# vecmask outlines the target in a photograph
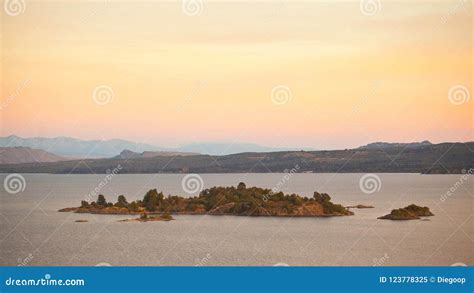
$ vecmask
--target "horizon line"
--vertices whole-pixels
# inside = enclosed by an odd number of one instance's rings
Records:
[[[326,148],[326,149],[308,146],[303,147],[301,146],[271,146],[254,142],[242,141],[198,141],[183,143],[174,147],[159,145],[152,143],[144,142],[121,138],[115,138],[91,139],[60,135],[61,136],[22,136],[15,134],[9,134],[11,135],[0,136],[0,138],[6,138],[13,137],[23,139],[58,139],[62,138],[71,139],[87,142],[102,142],[118,140],[136,144],[143,144],[161,148],[175,149],[194,144],[242,144],[251,145],[273,149],[286,149],[291,150],[300,149],[302,150],[309,149],[308,151],[340,150],[357,148],[373,144],[381,143],[392,144],[404,144],[427,143],[433,144],[454,143],[467,143],[474,142],[474,140],[462,141],[448,141],[434,142],[428,139],[417,141],[406,141],[402,142],[398,141],[371,141],[356,147],[335,148],[331,149]]]

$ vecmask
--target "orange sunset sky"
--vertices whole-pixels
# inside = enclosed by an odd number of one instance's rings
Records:
[[[473,12],[472,1],[380,1],[375,14],[363,13],[359,1],[254,2],[234,1],[197,1],[197,13],[187,11],[180,1],[158,2],[142,1],[24,1],[24,11],[17,15],[9,15],[3,2],[1,18],[2,67],[1,78],[2,93],[0,135],[39,136],[68,136],[86,139],[103,139],[120,138],[172,147],[189,142],[216,141],[252,142],[268,146],[328,149],[353,147],[376,141],[405,142],[427,140],[434,142],[473,140]],[[94,100],[94,90],[105,85],[109,91],[104,103]],[[450,99],[449,90],[456,86],[464,88],[462,101]],[[271,94],[282,86],[285,90],[283,100]]]

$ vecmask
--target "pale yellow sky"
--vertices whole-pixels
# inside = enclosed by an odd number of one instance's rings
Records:
[[[20,1],[20,14],[2,2],[2,68],[1,135],[40,136],[71,136],[85,139],[120,138],[171,146],[197,141],[236,141],[283,147],[343,148],[356,146],[374,141],[473,141],[473,89],[472,84],[473,26],[472,1],[375,1],[375,12],[361,6],[359,1],[317,2],[227,2],[202,0],[195,6],[183,6],[181,1],[156,2],[146,1]],[[285,96],[280,99],[273,95],[283,88]],[[103,88],[109,96],[93,96]]]

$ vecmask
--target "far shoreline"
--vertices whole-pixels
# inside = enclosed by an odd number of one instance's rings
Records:
[[[201,172],[193,173],[192,172],[186,173],[176,173],[172,172],[154,173],[131,173],[121,172],[113,176],[126,175],[185,175],[190,174],[213,175],[221,175],[256,174],[288,174],[285,172],[234,172],[212,173]],[[463,175],[468,173],[430,173],[408,172],[299,172],[292,175],[311,174],[364,174],[371,173],[375,174],[400,175]],[[17,174],[25,174],[48,175],[108,175],[111,173],[55,173],[33,172],[17,172]],[[8,175],[14,172],[0,172],[0,175]]]

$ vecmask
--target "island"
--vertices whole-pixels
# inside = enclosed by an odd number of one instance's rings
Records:
[[[100,194],[96,202],[82,201],[80,206],[61,209],[60,212],[67,212],[101,214],[128,215],[140,214],[144,217],[150,215],[156,214],[160,215],[169,214],[216,215],[255,216],[298,217],[322,217],[345,216],[354,215],[351,211],[339,204],[332,203],[329,194],[315,192],[311,198],[305,197],[295,194],[285,194],[281,192],[273,192],[269,189],[254,187],[248,187],[241,181],[236,187],[213,187],[202,190],[198,196],[188,197],[165,195],[155,189],[149,190],[144,196],[142,200],[128,202],[124,195],[118,196],[116,203],[108,202],[104,195]],[[141,218],[142,222],[149,219]],[[140,219],[132,219],[139,222]],[[154,220],[164,220],[160,218]]]
[[[428,207],[421,207],[414,204],[412,204],[404,208],[396,209],[392,210],[390,214],[380,217],[377,219],[399,220],[413,220],[420,219],[420,217],[424,217],[433,216],[435,215],[430,211]]]
[[[171,214],[166,213],[154,216],[153,215],[149,215],[146,213],[142,213],[139,218],[133,218],[129,219],[119,220],[119,222],[139,222],[158,221],[170,221],[175,219],[170,215]]]
[[[348,209],[352,208],[363,209],[374,208],[374,206],[359,204],[358,205],[348,206],[347,207]]]

